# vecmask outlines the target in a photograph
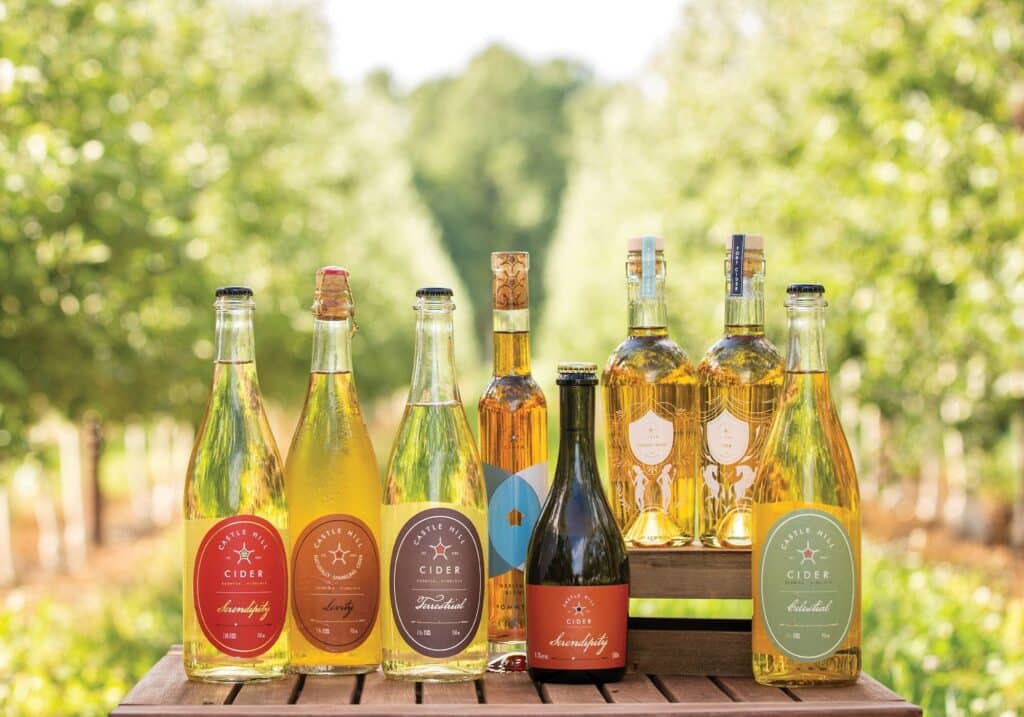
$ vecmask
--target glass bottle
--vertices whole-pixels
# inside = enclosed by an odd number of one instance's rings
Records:
[[[594,410],[597,364],[565,363],[559,365],[557,382],[560,387],[560,444],[554,481],[530,543],[527,566],[528,662],[531,679],[545,682],[598,683],[619,681],[625,675],[629,586],[629,565],[625,544],[602,489],[594,448]]]
[[[307,395],[288,454],[285,477],[289,523],[294,540],[291,549],[291,671],[310,674],[356,674],[376,670],[380,660],[380,637],[378,619],[380,587],[379,544],[381,491],[375,456],[360,408],[352,372],[351,337],[355,330],[353,302],[346,269],[326,266],[317,272],[314,305],[313,357]]]
[[[409,397],[391,454],[383,491],[382,534],[388,606],[382,616],[382,666],[390,678],[423,681],[458,681],[475,679],[485,673],[487,661],[486,580],[487,511],[483,470],[456,384],[453,352],[452,291],[446,288],[425,288],[417,291],[415,358]]]
[[[543,391],[531,375],[528,286],[529,253],[525,252],[496,252],[491,254],[494,358],[493,376],[480,401],[478,409],[480,443],[488,498],[489,567],[488,582],[488,619],[489,671],[523,671],[526,667],[525,561],[530,538],[548,489],[547,454],[547,408]]]
[[[254,360],[252,290],[235,286],[215,291],[217,353],[209,401],[194,444],[184,486],[185,560],[183,587],[183,655],[185,671],[189,679],[201,681],[255,681],[284,676],[288,659],[287,610],[287,518],[281,460],[264,411]]]
[[[785,379],[779,404],[753,488],[753,672],[761,684],[787,687],[850,684],[857,679],[861,666],[860,500],[853,460],[830,394],[824,339],[826,306],[822,285],[797,283],[789,287],[787,301],[789,332]]]
[[[609,503],[629,546],[683,545],[692,541],[695,533],[695,483],[699,432],[697,375],[686,353],[668,335],[664,289],[666,269],[663,238],[647,237],[629,239],[626,266],[629,312],[629,336],[612,352],[603,374],[609,469]]]
[[[708,350],[698,368],[700,384],[701,456],[698,489],[702,545],[711,547],[746,548],[751,547],[750,504],[749,490],[753,483],[781,389],[783,374],[783,357],[764,334],[764,290],[765,268],[764,242],[761,236],[736,234],[731,237],[726,259],[725,335]]]

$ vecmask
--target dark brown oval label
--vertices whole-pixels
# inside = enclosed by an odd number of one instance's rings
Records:
[[[331,514],[315,520],[304,529],[295,542],[292,557],[292,610],[295,623],[309,642],[324,651],[343,652],[356,648],[366,640],[376,621],[379,599],[379,560],[377,547],[371,531],[363,521],[351,515]]]
[[[431,508],[420,512],[407,521],[397,535],[390,566],[392,612],[398,631],[412,648],[425,656],[442,658],[456,655],[468,646],[474,637],[480,624],[483,606],[484,564],[480,538],[475,527],[467,516],[449,508]]]

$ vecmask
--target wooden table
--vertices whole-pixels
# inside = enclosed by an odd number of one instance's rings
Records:
[[[475,682],[448,684],[425,684],[388,681],[380,672],[358,677],[311,677],[291,676],[275,682],[245,685],[188,683],[184,673],[180,646],[175,647],[133,688],[113,714],[118,716],[187,715],[202,717],[254,715],[323,716],[329,715],[370,716],[388,715],[462,717],[479,715],[517,717],[528,715],[629,715],[651,717],[662,715],[758,715],[776,717],[784,715],[893,715],[920,717],[921,711],[867,675],[852,687],[787,690],[759,686],[749,677],[716,677],[630,673],[619,683],[602,686],[534,684],[526,674],[492,675]]]

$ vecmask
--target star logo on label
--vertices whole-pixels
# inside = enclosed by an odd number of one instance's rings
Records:
[[[515,508],[506,515],[507,522],[511,526],[518,527],[522,525],[524,514]]]
[[[332,557],[332,566],[340,561],[343,565],[347,564],[344,557],[353,551],[345,550],[343,549],[339,541],[336,549],[327,551]]]
[[[585,608],[579,602],[573,607],[573,612],[577,615],[583,615],[585,612]]]
[[[816,564],[815,556],[820,551],[811,547],[808,540],[804,549],[797,549],[797,551],[801,557],[801,566],[805,562],[809,561],[813,564]]]
[[[443,557],[447,562],[448,558],[447,552],[451,545],[444,545],[440,537],[439,536],[437,545],[430,546],[434,549],[433,559],[435,560],[440,557]]]
[[[254,550],[248,549],[244,541],[241,548],[237,550],[233,550],[238,556],[238,560],[236,564],[240,564],[244,561],[252,565],[251,557],[255,552]]]

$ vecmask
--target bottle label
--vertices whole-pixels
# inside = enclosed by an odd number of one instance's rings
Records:
[[[823,660],[836,652],[846,639],[854,619],[858,593],[855,548],[845,527],[834,515],[819,509],[801,508],[784,513],[773,522],[763,540],[755,549],[759,554],[756,561],[759,611],[764,630],[774,646],[790,659],[806,662]],[[771,504],[755,506],[755,524],[771,520]]]
[[[672,422],[656,414],[653,409],[649,409],[642,417],[631,422],[628,429],[630,448],[637,460],[647,465],[657,465],[666,460],[671,452],[674,440],[674,427]]]
[[[408,520],[397,535],[390,564],[391,608],[397,629],[408,644],[419,653],[428,657],[443,658],[458,654],[471,643],[481,622],[484,592],[484,560],[480,538],[473,524],[467,516],[451,508],[431,508],[418,513]]]
[[[292,612],[295,624],[312,645],[328,652],[344,652],[356,648],[367,639],[376,621],[379,598],[379,560],[377,546],[369,527],[357,517],[343,514],[334,514],[321,517],[308,525],[295,542],[292,558]]]
[[[548,489],[547,462],[541,462],[513,474],[490,464],[484,464],[484,474],[488,494],[489,578],[501,575],[513,569],[525,570],[525,562],[530,539]]]
[[[527,628],[528,662],[530,667],[547,669],[574,670],[614,669],[624,667],[626,662],[626,650],[629,588],[628,584],[600,586],[563,586],[527,585]]]
[[[281,535],[269,521],[254,515],[237,515],[219,521],[206,533],[197,550],[193,575],[193,595],[195,610],[202,631],[211,644],[223,653],[236,657],[257,657],[271,648],[280,636],[285,624],[288,592],[287,575],[287,555]]]

